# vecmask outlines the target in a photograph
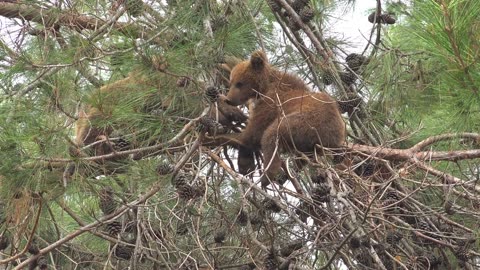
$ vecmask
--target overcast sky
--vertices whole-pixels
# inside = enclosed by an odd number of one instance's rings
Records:
[[[333,19],[331,25],[334,30],[332,32],[342,35],[351,43],[353,47],[352,50],[363,50],[367,43],[366,38],[368,38],[370,34],[372,28],[372,24],[368,20],[369,11],[376,7],[376,1],[358,0],[360,1],[356,1],[356,5],[354,10],[350,12],[346,13],[338,12],[338,18],[335,22]]]

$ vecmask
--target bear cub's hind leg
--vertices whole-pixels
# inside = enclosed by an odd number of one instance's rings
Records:
[[[282,162],[280,158],[280,153],[284,151],[285,135],[288,136],[288,125],[285,120],[280,123],[277,119],[266,129],[262,137],[261,143],[261,147],[263,156],[263,162],[265,170],[263,175],[260,180],[262,187],[268,186],[272,182],[276,180],[276,178],[282,169]]]
[[[317,121],[312,121],[312,115],[306,111],[302,113],[295,113],[288,115],[283,119],[274,121],[266,130],[263,134],[261,144],[264,161],[265,173],[261,180],[262,186],[266,186],[277,177],[281,170],[282,162],[280,158],[280,154],[285,151],[292,152],[298,151],[309,154],[314,152],[316,143],[322,145],[322,140],[329,140],[324,136],[330,136],[330,134],[322,134],[322,131],[325,132]]]

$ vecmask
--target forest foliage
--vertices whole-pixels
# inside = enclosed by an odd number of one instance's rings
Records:
[[[377,5],[364,19],[372,22],[371,35],[362,42],[366,47],[352,51],[347,42],[329,30],[340,10],[351,11],[356,1],[300,0],[218,0],[74,0],[70,1],[0,0],[0,264],[3,269],[218,269],[474,269],[480,268],[478,208],[480,204],[479,169],[480,145],[480,1],[471,0],[376,1]],[[299,170],[294,161],[305,157],[282,155],[291,178],[263,187],[257,182],[263,171],[261,155],[256,156],[256,171],[246,176],[237,173],[237,151],[229,146],[207,147],[201,145],[206,133],[241,131],[245,126],[244,120],[221,121],[223,101],[216,95],[228,92],[228,68],[258,49],[265,51],[274,67],[297,74],[315,91],[325,91],[337,100],[349,134],[341,157],[317,156]],[[76,137],[78,126],[91,126],[107,135],[83,145]],[[240,109],[248,116],[247,105]]]

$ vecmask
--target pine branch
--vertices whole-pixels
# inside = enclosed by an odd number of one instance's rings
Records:
[[[455,24],[452,20],[450,12],[448,6],[450,5],[443,0],[442,0],[440,4],[441,10],[443,15],[445,19],[445,26],[444,30],[446,33],[455,57],[455,62],[466,76],[469,83],[461,82],[465,88],[470,89],[473,93],[478,94],[479,89],[476,85],[476,82],[472,75],[470,71],[470,64],[466,64],[463,58],[458,44],[458,40],[454,32]]]
[[[57,248],[63,244],[75,238],[100,226],[106,222],[113,219],[117,218],[129,210],[133,208],[138,205],[142,204],[164,187],[162,181],[151,186],[145,193],[145,194],[130,202],[116,209],[112,214],[106,215],[100,218],[96,221],[82,226],[73,232],[60,239],[44,248],[40,250],[38,254],[32,256],[22,262],[16,266],[13,270],[18,270],[22,269],[32,261],[35,260],[42,255],[47,253]]]
[[[355,144],[348,144],[347,148],[352,151],[358,151],[375,157],[395,161],[405,161],[415,159],[421,161],[454,161],[480,158],[480,149],[449,151],[420,151],[422,148],[439,141],[462,138],[480,140],[480,134],[476,133],[462,133],[458,134],[446,134],[430,137],[408,149],[396,149],[384,147],[379,147]]]
[[[22,19],[41,24],[47,27],[59,28],[60,27],[67,27],[77,31],[88,30],[97,30],[102,29],[108,26],[110,22],[95,17],[79,14],[74,12],[61,10],[61,12],[53,8],[47,9],[32,5],[0,2],[0,16],[12,19]],[[133,24],[118,22],[111,23],[112,30],[117,31],[123,35],[132,36],[136,38],[148,38],[148,35],[140,28]]]
[[[16,254],[12,256],[5,259],[1,259],[0,261],[0,265],[6,264],[15,260],[19,258],[26,253],[32,243],[34,236],[34,235],[39,224],[39,220],[42,210],[43,202],[43,198],[40,197],[37,201],[38,201],[39,206],[37,212],[37,214],[34,220],[34,224],[31,233],[28,238],[25,247]]]
[[[33,81],[24,88],[15,93],[14,93],[17,97],[21,97],[27,94],[34,89],[39,86],[42,82],[42,78],[50,76],[55,74],[61,70],[61,67],[51,67],[53,68],[48,68],[43,70]]]

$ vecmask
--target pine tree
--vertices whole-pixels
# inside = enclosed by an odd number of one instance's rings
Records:
[[[119,268],[152,269],[207,269],[213,265],[221,269],[292,269],[348,268],[399,269],[401,264],[409,269],[478,268],[478,195],[476,158],[480,157],[480,102],[478,90],[480,80],[479,35],[480,3],[476,0],[379,1],[365,21],[378,17],[364,51],[346,51],[346,41],[326,29],[325,25],[333,25],[338,9],[351,10],[355,1],[274,0],[222,1],[192,0],[143,1],[132,0],[0,1],[0,159],[0,247],[4,261],[20,257],[14,269],[52,267],[102,269],[108,264]],[[201,144],[207,135],[242,131],[246,123],[221,117],[229,82],[229,69],[257,49],[265,50],[272,65],[298,75],[316,91],[324,91],[338,100],[349,134],[345,148],[313,157],[285,155],[285,179],[262,187],[258,180],[264,169],[261,152],[251,154],[257,170],[244,178],[235,173],[238,151],[229,146],[209,147]],[[247,116],[249,108],[240,108]],[[20,256],[22,250],[32,251]]]

